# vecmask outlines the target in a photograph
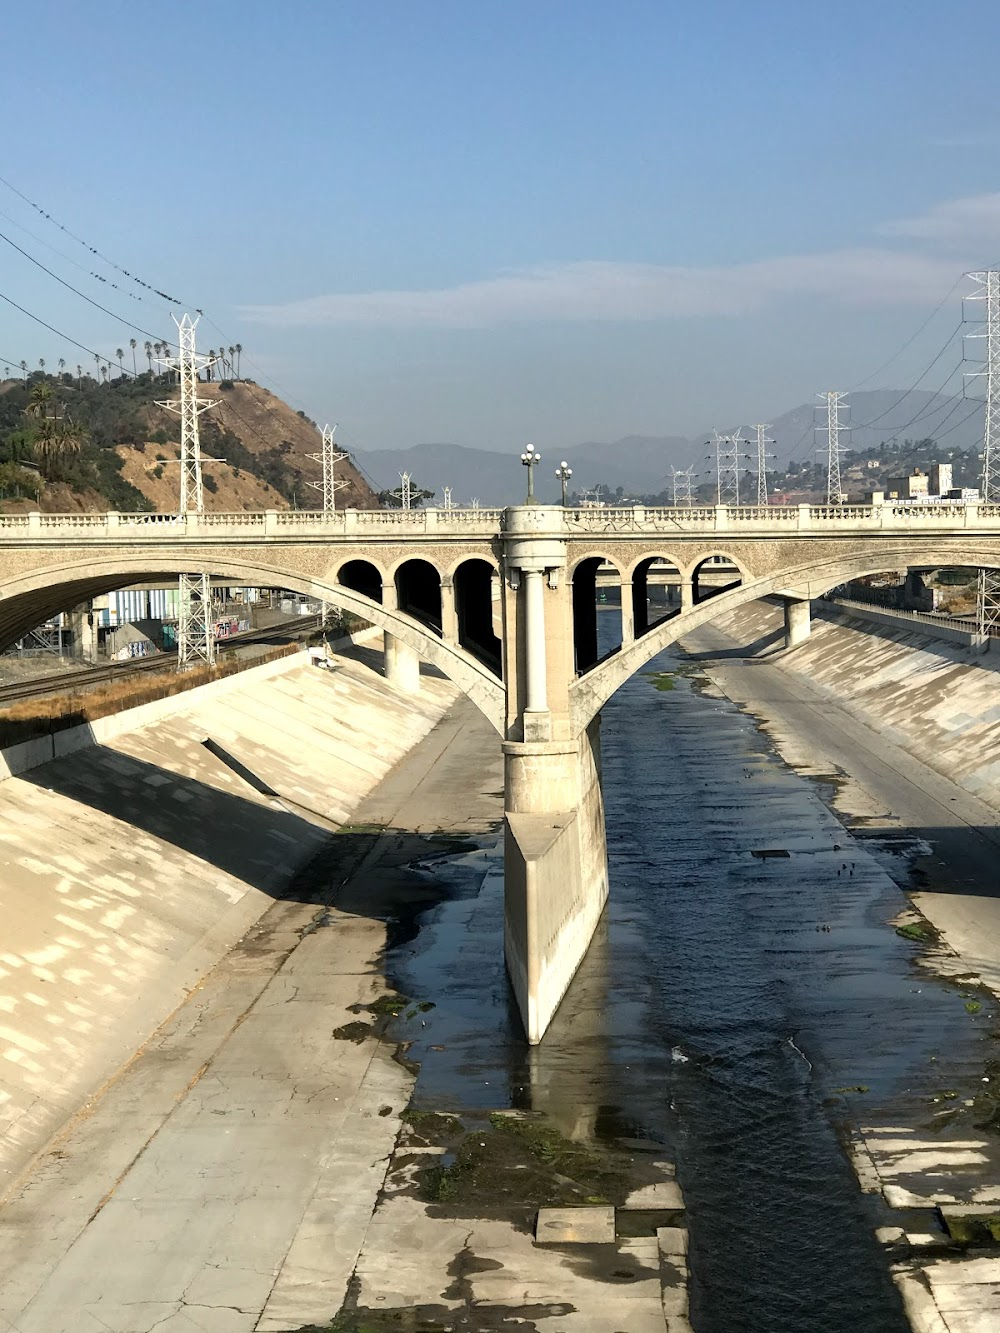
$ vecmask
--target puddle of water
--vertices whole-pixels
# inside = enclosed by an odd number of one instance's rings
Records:
[[[961,991],[927,977],[914,965],[918,947],[886,925],[904,902],[866,844],[855,842],[819,799],[816,788],[778,760],[750,718],[676,674],[672,691],[656,690],[641,676],[628,683],[605,709],[602,741],[612,890],[609,907],[585,961],[541,1047],[525,1045],[502,963],[502,866],[499,846],[427,867],[442,899],[398,932],[386,959],[391,982],[405,993],[434,1002],[434,1009],[396,1024],[420,1068],[415,1105],[469,1113],[511,1107],[546,1112],[571,1139],[613,1138],[640,1157],[646,1147],[675,1158],[690,1213],[693,1321],[699,1333],[898,1333],[908,1327],[873,1228],[889,1219],[878,1198],[861,1195],[843,1143],[857,1123],[924,1127],[931,1123],[941,1088],[970,1090],[982,1074],[986,1033],[965,1009]],[[654,666],[668,672],[677,664],[666,654]],[[992,1160],[976,1170],[1000,1179]]]

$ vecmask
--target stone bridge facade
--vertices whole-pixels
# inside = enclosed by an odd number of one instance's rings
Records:
[[[786,642],[792,645],[808,633],[810,599],[854,577],[897,569],[947,566],[1000,567],[1000,505],[889,505],[577,510],[527,505],[504,510],[287,512],[186,515],[0,515],[0,649],[49,617],[128,583],[203,571],[245,585],[288,588],[360,615],[385,630],[386,674],[403,689],[419,688],[419,660],[432,662],[477,704],[497,733],[506,757],[506,956],[530,1041],[540,1040],[591,938],[608,891],[598,737],[600,709],[622,682],[678,637],[747,601],[778,594],[786,604]],[[621,588],[621,644],[602,657],[597,647],[597,572]],[[651,573],[668,571],[679,595],[654,622],[647,595]]]

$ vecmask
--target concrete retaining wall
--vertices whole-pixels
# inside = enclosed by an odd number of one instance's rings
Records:
[[[953,625],[937,623],[931,618],[915,614],[911,617],[906,613],[853,604],[849,606],[819,598],[812,603],[812,615],[842,621],[865,621],[894,629],[913,630],[927,637],[970,647],[979,639],[974,628],[964,629]]]
[[[433,726],[457,695],[450,683],[424,677],[420,695],[400,697],[377,672],[341,658],[333,671],[309,666],[304,653],[93,724],[72,754],[32,768],[22,753],[20,773],[0,785],[0,1188],[133,1053],[289,884],[296,870],[313,856],[362,799]]]
[[[837,617],[837,621],[815,618],[809,640],[780,657],[783,670],[806,675],[813,684],[829,691],[840,703],[847,701],[895,742],[987,803],[1000,808],[1000,650],[973,656],[961,645],[938,641],[898,619],[884,626],[858,617]],[[750,643],[780,626],[780,611],[763,602],[754,602],[718,620],[719,628],[739,642]]]
[[[609,892],[603,801],[600,780],[599,718],[582,737],[577,752],[565,756],[561,797],[564,811],[552,814],[519,812],[517,795],[508,790],[505,841],[505,952],[510,976],[529,1042],[539,1042],[588,949]],[[537,771],[527,781],[550,784],[545,773]]]

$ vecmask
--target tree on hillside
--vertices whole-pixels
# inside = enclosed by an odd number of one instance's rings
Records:
[[[378,493],[379,506],[385,508],[402,508],[402,491],[400,487],[394,490],[385,490]],[[435,494],[434,490],[426,490],[411,483],[410,496],[410,503],[412,508],[418,508],[427,500],[433,499]]]
[[[41,420],[52,415],[50,411],[54,397],[52,388],[46,381],[39,381],[32,386],[28,405],[24,410],[27,416]]]
[[[124,371],[123,364],[124,350],[121,348],[117,348],[115,355],[120,367],[120,378],[124,378]]]
[[[27,379],[27,361],[22,359],[20,363],[20,368],[22,369],[23,375],[25,382]]]
[[[61,379],[65,369],[66,363],[64,358],[60,358],[57,363],[60,377]]]
[[[95,380],[99,379],[99,374],[101,362],[100,354],[96,353],[94,355],[95,363],[97,368],[97,372],[95,375]]]
[[[137,340],[134,338],[130,338],[129,345],[132,353],[133,367],[133,377],[137,376],[136,359]]]
[[[144,349],[147,357],[149,373],[152,378],[152,342],[148,340],[144,344]]]
[[[39,366],[40,370],[44,375],[45,366],[46,362],[45,362],[44,358],[39,358]]]
[[[237,380],[241,377],[240,364],[240,360],[243,349],[241,343],[235,344],[236,362],[236,368],[235,372]]]

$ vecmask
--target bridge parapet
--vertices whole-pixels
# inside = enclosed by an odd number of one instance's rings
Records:
[[[544,533],[531,524],[536,513],[546,535],[561,540],[608,535],[783,537],[794,535],[914,534],[976,531],[992,535],[1000,534],[1000,504],[944,502],[937,504],[882,504],[871,506],[722,506],[679,508],[628,507],[596,509],[562,509],[558,507],[487,509],[346,510],[333,513],[318,511],[210,512],[183,516],[157,513],[0,514],[0,542],[37,538],[75,541],[129,537],[147,540],[189,538],[273,537],[283,539],[454,539],[496,537],[502,533],[541,537]]]

